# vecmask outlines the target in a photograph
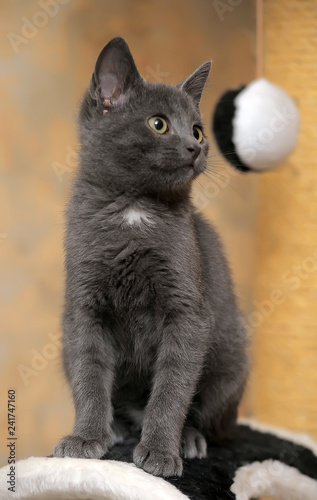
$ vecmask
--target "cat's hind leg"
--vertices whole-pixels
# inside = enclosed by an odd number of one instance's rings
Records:
[[[112,423],[112,430],[110,447],[112,447],[116,445],[127,441],[131,433],[130,429],[127,423],[122,419],[120,419],[116,417],[114,417],[114,419]]]
[[[232,380],[228,380],[226,376],[220,377],[212,377],[208,383],[204,384],[199,393],[195,396],[194,403],[190,412],[190,416],[195,427],[210,440],[217,442],[232,438],[234,435],[238,413],[238,407],[243,394],[246,378],[244,374],[240,380],[238,376]]]
[[[197,429],[189,424],[185,424],[182,435],[182,453],[185,459],[201,458],[205,458],[207,455],[207,443],[205,438],[201,432]]]

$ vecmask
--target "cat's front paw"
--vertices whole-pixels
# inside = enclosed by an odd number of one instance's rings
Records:
[[[96,439],[85,439],[79,436],[73,435],[68,435],[61,439],[61,440],[54,450],[54,457],[91,458],[100,459],[107,451],[107,445]]]
[[[169,453],[162,450],[154,449],[143,444],[139,443],[136,447],[133,454],[133,461],[138,467],[142,468],[147,472],[156,476],[168,477],[175,476],[181,476],[183,468],[180,456]]]

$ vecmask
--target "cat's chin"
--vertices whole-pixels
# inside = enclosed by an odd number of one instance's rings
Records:
[[[186,166],[177,167],[174,171],[172,177],[172,187],[175,188],[184,186],[191,182],[195,177],[196,176],[194,167],[190,165],[186,165]]]
[[[185,164],[183,165],[177,166],[174,171],[175,172],[181,176],[188,177],[195,175],[195,172],[197,169],[194,165],[190,164]]]
[[[194,166],[191,164],[187,164],[183,165],[176,167],[176,170],[184,170],[182,171],[193,170],[194,172]]]
[[[196,166],[192,165],[188,164],[190,165],[184,165],[176,167],[173,173],[173,179],[175,183],[175,185],[178,185],[187,184],[192,181],[200,175],[204,170],[204,168],[199,168]]]

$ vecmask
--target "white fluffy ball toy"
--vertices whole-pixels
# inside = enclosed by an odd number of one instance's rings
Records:
[[[284,160],[294,148],[297,142],[299,126],[299,112],[293,100],[284,90],[265,79],[262,78],[238,89],[226,91],[219,100],[214,111],[212,128],[220,151],[231,164],[242,171],[262,171],[271,169]]]

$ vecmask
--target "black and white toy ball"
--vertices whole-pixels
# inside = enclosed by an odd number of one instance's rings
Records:
[[[297,141],[299,128],[299,112],[292,98],[281,88],[265,79],[261,78],[247,85],[234,90],[228,90],[221,96],[216,106],[212,122],[212,129],[219,148],[224,157],[236,168],[243,172],[252,171],[265,171],[273,168],[285,159],[295,147]]]

